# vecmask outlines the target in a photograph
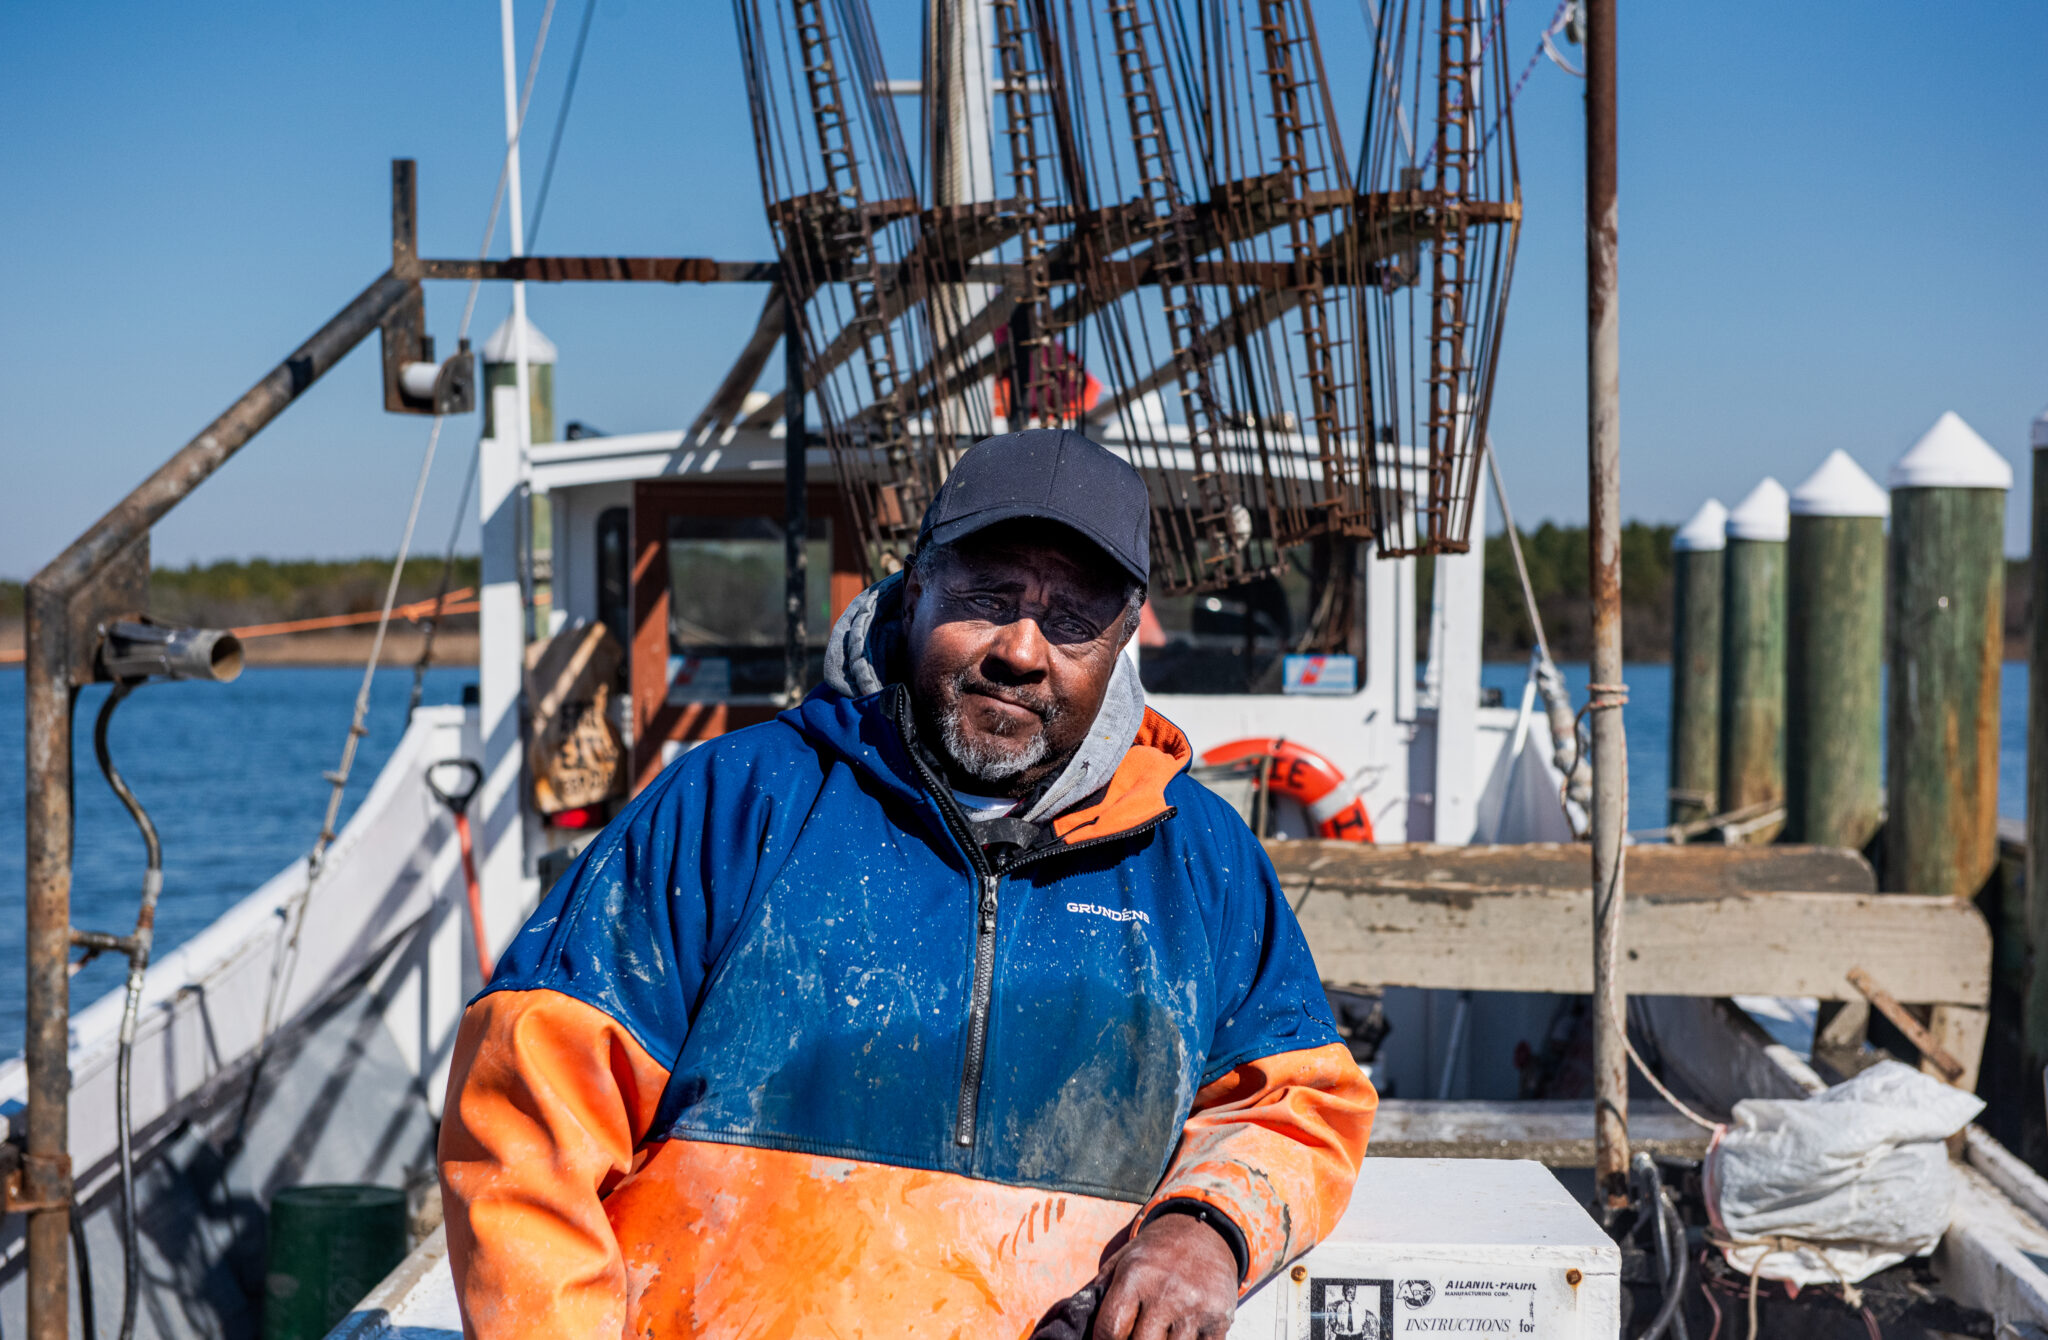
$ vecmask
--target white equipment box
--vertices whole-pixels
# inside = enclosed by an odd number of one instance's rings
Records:
[[[1391,1340],[1406,1336],[1537,1337],[1541,1340],[1615,1340],[1620,1328],[1619,1249],[1542,1165],[1528,1161],[1366,1158],[1344,1219],[1322,1243],[1241,1303],[1231,1340]]]
[[[1230,1334],[1233,1340],[1389,1340],[1403,1336],[1533,1336],[1545,1340],[1617,1340],[1619,1329],[1619,1251],[1545,1169],[1532,1161],[1366,1159],[1347,1213],[1328,1239],[1243,1302]],[[327,1340],[458,1340],[461,1329],[443,1229],[437,1229],[330,1334]]]

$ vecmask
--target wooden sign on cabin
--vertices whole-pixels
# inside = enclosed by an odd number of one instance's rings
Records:
[[[624,793],[625,749],[610,712],[623,651],[602,623],[581,620],[528,650],[528,701],[532,704],[531,730],[535,806],[543,815],[595,804]]]

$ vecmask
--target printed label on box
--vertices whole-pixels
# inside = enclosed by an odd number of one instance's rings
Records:
[[[1294,1332],[1298,1340],[1387,1340],[1410,1336],[1522,1336],[1538,1334],[1540,1317],[1555,1309],[1556,1299],[1540,1298],[1546,1283],[1539,1272],[1504,1272],[1488,1267],[1458,1273],[1383,1277],[1310,1276],[1297,1288]],[[1571,1289],[1560,1278],[1548,1282],[1562,1288],[1567,1297]]]

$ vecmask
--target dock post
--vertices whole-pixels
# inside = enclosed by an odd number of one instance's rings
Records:
[[[1671,727],[1667,800],[1668,823],[1676,825],[1716,814],[1718,797],[1724,557],[1727,508],[1711,498],[1673,535],[1674,607],[1672,635]]]
[[[2013,478],[2010,465],[1960,418],[1949,411],[1893,467],[1888,482],[1892,492],[1888,792],[1883,888],[1892,891],[1974,897],[1996,865],[2000,663],[2003,643],[2003,509]]]
[[[1625,989],[1622,962],[1627,817],[1626,688],[1623,677],[1619,392],[1617,73],[1615,0],[1584,0],[1585,73],[1589,546],[1591,646],[1587,709],[1591,717],[1593,784],[1591,835],[1594,952],[1592,1032],[1596,1189],[1607,1219],[1630,1203]]]
[[[1889,495],[1845,452],[1837,449],[1791,493],[1787,557],[1786,822],[1783,836],[1787,841],[1862,849],[1877,832],[1882,810],[1885,517],[1889,514]]]
[[[1784,736],[1786,553],[1789,526],[1787,493],[1774,478],[1766,477],[1729,512],[1724,568],[1722,696],[1719,778],[1720,811],[1726,813],[1783,801],[1784,795]],[[1768,825],[1749,834],[1750,841],[1766,841],[1776,834]]]

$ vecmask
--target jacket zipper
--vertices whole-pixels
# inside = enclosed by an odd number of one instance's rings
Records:
[[[975,968],[969,1007],[969,1030],[958,1101],[954,1138],[957,1146],[970,1149],[975,1145],[979,1091],[985,1063],[995,964],[999,874],[986,864],[970,835],[963,843],[980,874],[980,896],[977,921]],[[1106,842],[1121,840],[1149,830],[1173,815],[1172,806],[1143,826],[1085,842],[1028,853],[1007,864],[1002,873],[1012,874],[1020,867],[1058,852],[1073,851]],[[942,813],[952,802],[948,793],[941,801]]]
[[[974,976],[970,1004],[967,1048],[957,1106],[955,1141],[961,1147],[972,1148],[975,1142],[979,1087],[984,1066],[995,961],[999,877],[991,871],[981,876]]]
[[[968,1011],[968,1040],[956,1107],[955,1144],[971,1149],[975,1142],[979,1087],[984,1064],[994,976],[999,877],[987,861],[950,792],[920,756],[906,734],[906,754],[932,796],[946,825],[977,875],[978,893],[974,974]],[[899,712],[905,708],[900,687],[891,707],[901,733],[905,728]]]
[[[971,1149],[975,1144],[980,1084],[984,1068],[992,998],[1001,875],[988,862],[949,791],[912,746],[905,751],[932,796],[948,828],[978,876],[978,895],[975,966],[969,1006],[968,1038],[958,1098],[954,1140],[959,1147]],[[1175,807],[1169,807],[1140,826],[1081,842],[1029,852],[1008,863],[1002,873],[1012,873],[1022,866],[1056,853],[1068,852],[1144,834],[1174,815]],[[900,692],[892,708],[903,708]]]

